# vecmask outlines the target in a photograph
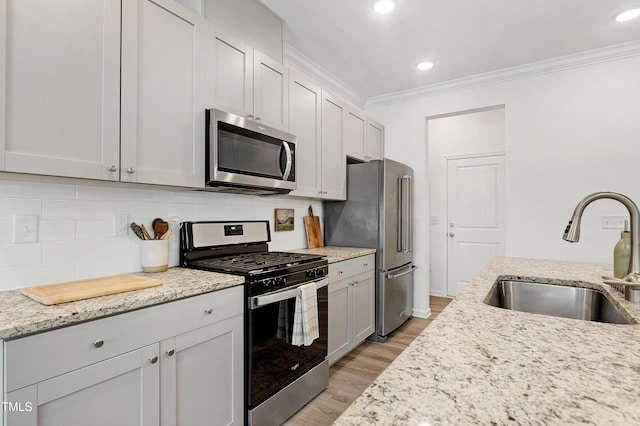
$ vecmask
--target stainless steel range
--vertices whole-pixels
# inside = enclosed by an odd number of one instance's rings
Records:
[[[185,267],[240,275],[245,277],[245,383],[246,425],[276,425],[282,423],[328,386],[329,369],[327,359],[328,301],[328,268],[326,258],[316,255],[268,251],[270,236],[268,221],[245,221],[241,222],[184,222],[181,231],[181,264]],[[292,329],[298,286],[315,282],[317,304],[319,335],[309,346],[291,344]]]

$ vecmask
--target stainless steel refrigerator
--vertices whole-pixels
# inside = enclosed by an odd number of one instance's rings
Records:
[[[379,341],[385,341],[387,335],[407,320],[411,315],[413,303],[413,284],[415,268],[412,257],[412,188],[413,170],[409,166],[387,159],[365,163],[347,165],[347,201],[324,202],[324,219],[325,241],[328,245],[376,248],[376,329],[373,339]]]

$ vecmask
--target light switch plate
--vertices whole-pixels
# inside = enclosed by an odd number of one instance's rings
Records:
[[[626,216],[602,216],[602,229],[624,229],[625,220],[628,220]]]
[[[113,216],[113,237],[127,236],[129,227],[128,220],[128,215],[124,214],[117,214]]]
[[[38,215],[30,214],[13,214],[13,243],[19,244],[20,243],[36,243],[38,240]]]

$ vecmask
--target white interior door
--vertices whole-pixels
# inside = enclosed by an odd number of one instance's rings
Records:
[[[447,295],[456,296],[482,268],[496,256],[505,255],[505,200],[504,177],[504,155],[489,156],[448,160],[447,202],[448,266]]]

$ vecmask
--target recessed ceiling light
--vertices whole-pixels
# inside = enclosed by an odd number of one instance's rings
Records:
[[[396,4],[396,0],[377,0],[373,2],[372,7],[374,11],[380,14],[385,14],[390,12],[395,8]]]
[[[431,69],[434,65],[434,63],[430,61],[425,61],[417,64],[416,67],[418,70],[422,70],[422,71]]]
[[[640,8],[633,8],[635,9],[630,9],[620,13],[615,17],[616,21],[621,22],[623,22],[631,20],[637,18],[640,14]]]

